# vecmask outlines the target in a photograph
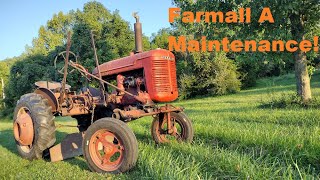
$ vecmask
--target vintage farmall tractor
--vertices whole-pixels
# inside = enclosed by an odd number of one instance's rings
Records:
[[[176,73],[175,58],[173,54],[167,50],[159,49],[143,52],[142,47],[142,30],[138,15],[134,14],[136,21],[134,25],[136,50],[130,56],[115,60],[99,65],[92,33],[92,44],[97,67],[90,73],[74,59],[76,55],[70,51],[70,33],[69,33],[66,51],[59,54],[55,61],[57,66],[59,59],[64,59],[63,68],[58,71],[63,74],[62,82],[55,82],[41,81],[35,83],[36,87],[35,92],[23,95],[17,103],[14,114],[14,136],[18,151],[22,157],[30,160],[44,157],[46,155],[50,155],[51,161],[57,161],[83,154],[91,171],[106,173],[119,173],[124,172],[134,167],[138,156],[138,143],[132,130],[127,126],[127,122],[147,116],[153,116],[151,128],[152,137],[156,143],[164,143],[172,140],[192,142],[194,132],[191,121],[183,112],[182,108],[170,105],[158,106],[154,102],[169,102],[175,100],[178,96]],[[54,121],[54,116],[71,116],[76,119],[78,123],[79,133],[70,134],[60,143],[53,146],[56,140],[55,135],[56,127]],[[98,82],[100,88],[85,87],[78,91],[70,91],[71,87],[66,84],[67,76],[71,68],[78,71],[89,80],[94,80]],[[115,79],[117,85],[108,82]],[[114,88],[113,92],[109,93],[108,88]]]

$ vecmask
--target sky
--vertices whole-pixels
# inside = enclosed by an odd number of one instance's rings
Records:
[[[90,0],[53,0],[49,1],[39,0],[2,0],[0,3],[0,60],[11,57],[18,56],[25,51],[25,45],[31,45],[33,38],[37,37],[40,26],[45,25],[48,20],[52,18],[53,14],[56,14],[61,11],[66,13],[73,9],[78,9],[82,10],[84,4]],[[132,16],[132,12],[139,12],[140,20],[143,25],[143,33],[148,36],[164,27],[169,27],[170,25],[168,21],[168,8],[173,6],[171,0],[136,0],[132,1],[118,0],[96,0],[103,4],[109,11],[119,10],[121,17],[132,24],[133,24],[135,20]]]

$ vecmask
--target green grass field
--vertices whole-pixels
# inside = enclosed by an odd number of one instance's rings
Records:
[[[83,158],[79,157],[61,162],[52,163],[44,160],[28,161],[21,158],[17,155],[12,133],[12,122],[4,118],[0,122],[0,177],[6,179],[37,179],[41,178],[48,179],[97,179],[101,178],[120,179],[234,179],[305,179],[320,178],[320,111],[316,109],[289,108],[285,109],[279,109],[261,108],[261,103],[273,96],[295,91],[294,75],[287,75],[279,77],[259,80],[257,87],[235,94],[226,96],[201,98],[185,101],[178,101],[173,104],[185,107],[186,112],[193,122],[195,130],[195,138],[193,144],[181,144],[175,143],[156,146],[151,137],[150,132],[151,118],[144,118],[128,124],[134,131],[139,143],[139,157],[136,167],[129,172],[118,175],[103,175],[90,172]],[[312,77],[312,84],[313,96],[320,97],[320,73],[318,72]],[[68,133],[77,132],[75,128],[59,128],[57,132],[58,142]],[[76,124],[68,118],[56,118],[56,124]]]

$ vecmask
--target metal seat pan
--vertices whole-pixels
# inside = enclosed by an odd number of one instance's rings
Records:
[[[60,89],[62,87],[61,83],[57,82],[41,81],[39,81],[35,83],[36,86],[40,88],[46,88],[51,90]],[[66,84],[65,87],[65,89],[70,89],[71,87],[70,85]]]

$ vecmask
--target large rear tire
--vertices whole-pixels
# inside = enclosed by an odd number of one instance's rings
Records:
[[[14,118],[13,122],[14,126],[14,132],[15,140],[18,152],[23,158],[31,160],[38,159],[43,157],[43,151],[50,147],[54,144],[56,140],[55,135],[55,131],[54,116],[52,115],[51,108],[48,103],[48,100],[42,97],[41,95],[33,93],[23,95],[17,103],[14,113]]]
[[[123,122],[119,120],[111,118],[103,118],[93,123],[87,130],[84,137],[83,144],[83,154],[85,158],[90,169],[95,172],[102,173],[109,173],[116,174],[128,171],[135,166],[138,156],[138,144],[135,136],[132,130]]]
[[[151,132],[152,137],[156,144],[167,143],[176,140],[179,142],[183,141],[188,143],[192,142],[194,134],[194,131],[192,123],[190,119],[182,112],[177,113],[175,112],[170,112],[171,116],[172,128],[174,129],[174,133],[171,134],[168,132],[167,121],[164,117],[164,114],[160,114],[155,117],[152,123]]]

